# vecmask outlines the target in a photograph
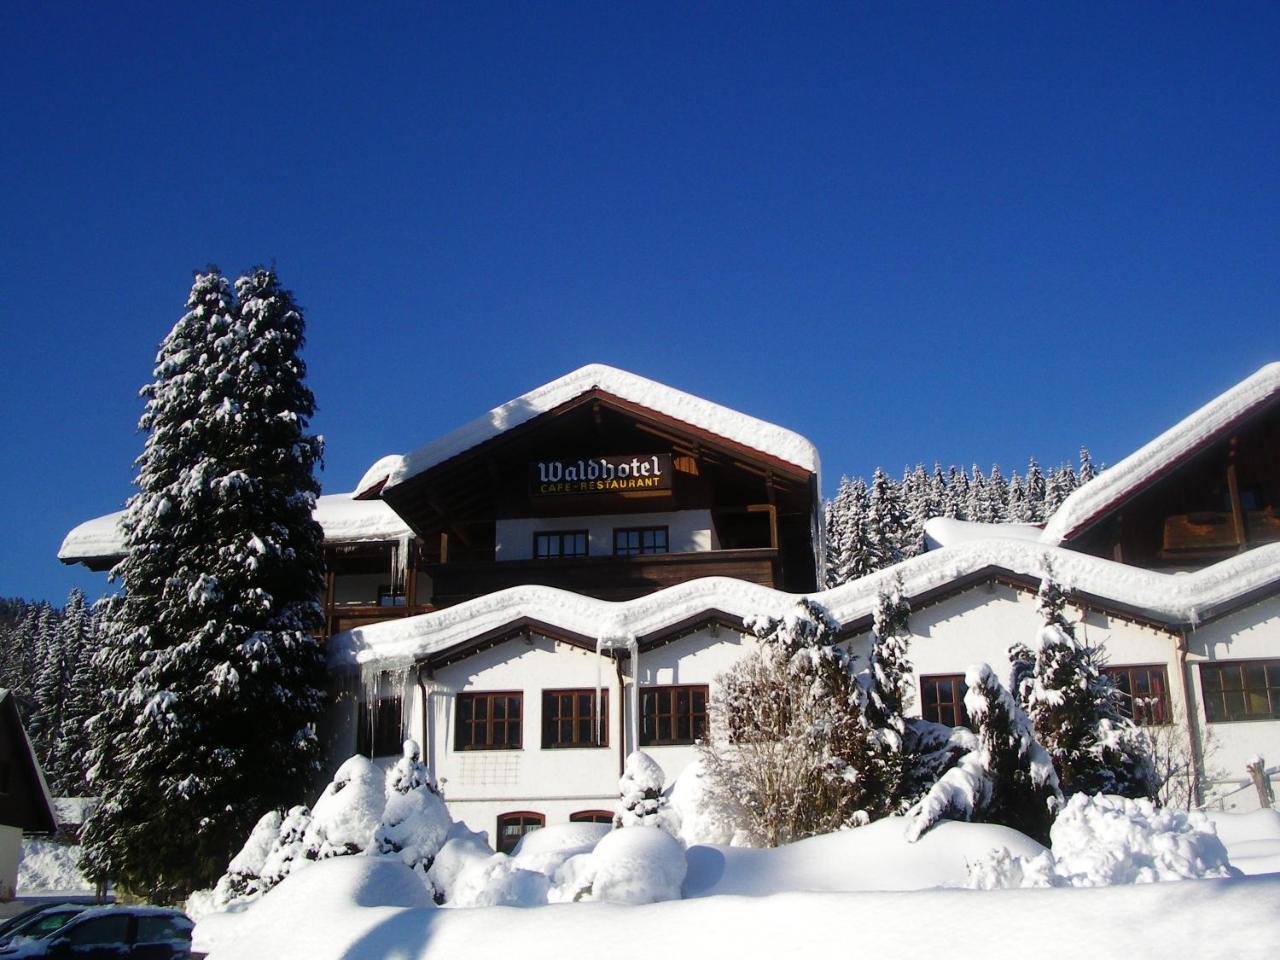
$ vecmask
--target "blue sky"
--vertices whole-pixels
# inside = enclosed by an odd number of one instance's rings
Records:
[[[142,439],[134,431],[156,346],[181,312],[193,269],[213,261],[229,273],[270,261],[307,310],[309,379],[321,409],[313,426],[327,437],[326,491],[348,490],[377,456],[413,448],[502,401],[591,360],[611,363],[803,432],[821,449],[828,492],[840,476],[935,459],[1022,469],[1029,454],[1057,464],[1086,442],[1099,460],[1114,460],[1267,361],[1279,358],[1280,258],[1280,6],[1273,4],[311,4],[307,5],[12,3],[3,12],[0,178],[0,408],[7,450],[0,464],[0,594],[62,599],[74,583],[98,595],[105,578],[60,566],[53,556],[67,528],[123,504]]]

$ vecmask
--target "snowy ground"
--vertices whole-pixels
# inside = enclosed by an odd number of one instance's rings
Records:
[[[23,840],[23,852],[18,874],[17,893],[18,897],[37,897],[64,894],[85,895],[94,893],[93,885],[87,882],[76,867],[81,847],[57,843],[52,841],[31,838]]]
[[[994,960],[1151,956],[1160,945],[1176,944],[1180,955],[1244,959],[1271,957],[1280,936],[1280,876],[1149,884],[1107,888],[979,891],[939,889],[912,892],[788,893],[762,897],[721,896],[637,906],[597,903],[450,910],[432,907],[423,887],[403,865],[387,860],[352,857],[327,861],[300,872],[241,917],[210,917],[197,929],[197,945],[214,938],[212,960],[365,960],[511,956],[520,960],[605,955],[618,960],[703,952],[712,957],[874,956],[882,960],[945,954]]]
[[[867,955],[883,958],[930,956],[939,951],[983,960],[1151,956],[1157,944],[1173,944],[1188,957],[1271,958],[1280,937],[1280,872],[1226,879],[1127,884],[1096,888],[962,890],[970,865],[998,845],[1031,859],[1045,849],[1014,831],[990,825],[943,823],[915,844],[904,843],[902,819],[892,818],[862,828],[810,839],[772,851],[695,845],[688,850],[683,899],[636,906],[596,902],[449,909],[434,906],[426,887],[404,864],[381,857],[343,857],[309,865],[243,912],[207,916],[196,929],[196,945],[217,960],[383,960],[416,960],[467,955],[510,956],[523,960],[605,952],[612,958],[645,957],[702,949],[712,956],[763,957]],[[1218,827],[1246,874],[1280,869],[1280,814],[1263,810],[1249,815],[1215,815]],[[576,842],[566,831],[531,834],[511,865],[523,869],[553,868]]]

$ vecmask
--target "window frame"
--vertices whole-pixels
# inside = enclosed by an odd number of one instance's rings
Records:
[[[1207,662],[1199,663],[1200,690],[1206,723],[1227,723],[1280,720],[1280,658],[1258,658]],[[1263,667],[1263,685],[1260,692],[1267,698],[1270,708],[1266,713],[1250,711],[1250,694],[1257,692],[1257,688],[1250,686],[1248,672],[1249,667]],[[1237,671],[1241,685],[1236,688],[1226,689],[1219,678],[1217,689],[1211,691],[1206,677],[1216,674],[1222,679],[1229,671]],[[1232,716],[1227,701],[1228,694],[1239,694],[1244,708],[1244,715]],[[1211,698],[1222,707],[1222,715],[1216,717],[1210,707]],[[1267,675],[1276,670],[1276,681],[1274,686]]]
[[[462,691],[455,696],[454,723],[454,752],[471,752],[495,750],[522,750],[524,717],[523,700],[523,691],[515,690],[485,691]],[[514,720],[509,716],[500,721],[493,719],[492,702],[499,697],[517,701],[519,714]],[[471,719],[464,721],[462,715],[463,701],[475,702],[482,699],[487,703],[484,721],[476,721],[473,705]],[[498,722],[509,727],[514,721],[518,743],[511,743],[508,736],[506,743],[494,743],[494,731]],[[473,735],[477,724],[483,724],[487,732],[487,738],[484,743],[464,742],[464,724],[468,725]]]
[[[640,689],[640,746],[675,746],[692,745],[705,736],[708,728],[709,684],[669,684],[665,685],[642,685]],[[679,694],[683,692],[689,693],[689,707],[688,712],[689,734],[687,738],[678,736],[681,714],[678,709]],[[657,711],[657,698],[665,693],[670,697],[669,711]],[[660,724],[664,717],[670,721],[671,738],[659,737]],[[702,710],[694,710],[694,699],[699,693],[702,697]],[[652,696],[655,709],[651,713],[646,707]],[[697,719],[701,721],[698,729]]]
[[[1172,708],[1167,665],[1162,663],[1143,663],[1139,664],[1107,664],[1101,672],[1112,678],[1121,694],[1126,717],[1139,726],[1166,726],[1172,723]],[[1160,689],[1154,696],[1156,703],[1153,710],[1145,706],[1140,710],[1135,707],[1136,698],[1133,692],[1133,675],[1139,671],[1149,673],[1158,671],[1161,685]],[[1129,690],[1125,690],[1120,684],[1120,676],[1126,677],[1129,685]],[[1149,719],[1145,715],[1149,712],[1154,715]]]
[[[511,854],[524,836],[538,829],[546,828],[546,819],[545,815],[535,811],[521,810],[499,814],[496,819],[495,852]],[[513,843],[508,847],[506,843],[506,835],[503,829],[507,822],[513,820],[536,822],[536,826],[532,826],[527,829],[522,830]]]
[[[536,560],[580,559],[590,556],[590,535],[588,529],[570,529],[568,530],[537,530],[533,532],[531,557]],[[564,548],[565,538],[582,536],[583,552],[565,553]],[[556,538],[560,550],[556,553],[540,553],[539,548],[539,538],[548,538],[548,542],[552,537]]]
[[[918,683],[922,718],[927,721],[939,723],[954,728],[971,727],[971,721],[964,703],[967,686],[964,673],[947,673],[943,674],[920,674]],[[944,681],[950,684],[951,700],[944,701],[938,695],[934,703],[930,704],[926,684],[932,684],[935,692],[939,691],[939,684]],[[951,718],[957,722],[951,722],[943,717],[942,711],[944,707],[951,710]],[[931,707],[935,709],[936,716],[929,716]]]
[[[581,823],[612,824],[616,815],[614,811],[599,809],[577,811],[569,815],[569,823]]]
[[[656,525],[652,526],[616,527],[612,530],[613,547],[613,556],[624,557],[661,555],[670,553],[670,538],[668,525]],[[663,544],[662,549],[651,549],[645,549],[644,538],[646,533],[655,535],[660,532],[662,536]],[[638,534],[638,542],[635,549],[628,547],[619,550],[619,535]]]
[[[596,690],[592,688],[554,688],[541,690],[541,748],[553,750],[607,748],[609,744],[610,711],[609,690],[602,687],[599,707],[603,723],[596,719]],[[563,697],[573,697],[571,716],[568,718],[574,735],[571,742],[552,742],[551,733],[552,722],[556,723],[556,733],[565,719],[557,714],[556,721],[551,720],[549,706],[554,699]],[[584,718],[590,722],[591,742],[582,742],[577,739],[578,725]],[[581,695],[589,698],[589,716],[585,718],[578,716],[578,699]]]

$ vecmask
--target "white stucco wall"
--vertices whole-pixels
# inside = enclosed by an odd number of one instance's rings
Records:
[[[1262,755],[1268,766],[1280,765],[1280,720],[1253,720],[1208,723],[1206,719],[1199,664],[1249,660],[1280,659],[1280,597],[1272,597],[1190,631],[1187,640],[1188,675],[1196,710],[1191,711],[1201,739],[1205,767],[1215,793],[1227,792],[1242,784],[1246,776],[1243,765],[1254,755]],[[1255,789],[1250,786],[1228,798],[1225,805],[1230,809],[1255,809],[1258,804]],[[1280,777],[1272,777],[1272,788],[1280,794]]]
[[[522,518],[496,521],[496,560],[523,560],[532,558],[534,533],[544,531],[569,530],[587,530],[589,535],[589,556],[608,556],[614,554],[613,529],[623,528],[667,526],[669,553],[697,552],[718,549],[709,510],[687,510],[661,513],[635,513],[576,517]]]

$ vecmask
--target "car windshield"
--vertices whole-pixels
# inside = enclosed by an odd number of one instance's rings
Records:
[[[51,911],[35,917],[18,931],[21,935],[34,938],[41,938],[59,929],[82,911],[76,910],[66,910],[62,911]]]

